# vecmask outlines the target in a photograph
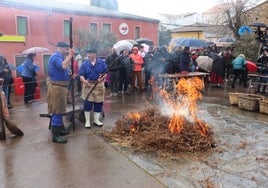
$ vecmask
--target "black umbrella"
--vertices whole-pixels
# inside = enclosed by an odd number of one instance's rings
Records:
[[[150,46],[154,46],[152,45],[154,44],[152,40],[147,38],[138,38],[140,39],[136,39],[136,41],[139,45],[140,44],[144,43]]]
[[[222,42],[233,43],[236,41],[231,37],[223,37],[221,38],[217,41]]]
[[[259,22],[256,22],[252,23],[248,26],[255,27],[267,27],[267,25],[263,23]]]

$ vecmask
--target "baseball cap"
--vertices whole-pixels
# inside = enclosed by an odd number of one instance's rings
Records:
[[[97,53],[97,50],[94,48],[90,48],[85,51],[88,53]]]
[[[65,42],[58,42],[57,45],[57,47],[70,47],[70,45]]]

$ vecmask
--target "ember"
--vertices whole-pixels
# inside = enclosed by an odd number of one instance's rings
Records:
[[[208,124],[197,117],[197,100],[203,99],[200,90],[204,87],[202,80],[198,78],[191,78],[187,79],[181,78],[176,86],[176,93],[171,94],[164,90],[154,88],[157,92],[163,102],[161,106],[161,111],[157,108],[152,108],[138,112],[128,113],[116,122],[116,127],[110,132],[104,134],[107,138],[118,141],[125,144],[127,143],[139,150],[157,150],[177,152],[184,151],[201,151],[203,152],[211,150],[215,145],[212,132]]]

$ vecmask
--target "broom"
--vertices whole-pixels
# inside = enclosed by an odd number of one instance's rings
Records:
[[[24,134],[21,129],[18,128],[12,121],[8,120],[5,119],[4,122],[9,131],[13,134],[17,136],[21,136],[24,135]]]
[[[5,120],[3,113],[2,99],[2,95],[1,93],[0,105],[1,121],[3,129],[4,128],[5,124],[7,128],[11,133],[16,135],[17,136],[21,136],[25,134],[11,121],[6,119]],[[5,139],[4,137],[3,139]]]
[[[2,103],[6,100],[4,96],[5,96],[3,92],[1,90],[0,99],[0,112],[1,124],[3,128],[3,131],[5,131],[4,128],[5,124],[6,126],[11,133],[16,135],[17,136],[21,136],[25,134],[12,122],[11,121],[4,118],[3,105]],[[0,80],[0,85],[1,87],[2,80]],[[5,134],[3,138],[4,140],[5,138]]]

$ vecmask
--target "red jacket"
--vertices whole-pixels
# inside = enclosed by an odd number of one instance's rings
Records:
[[[134,70],[132,71],[141,71],[142,70],[142,66],[144,62],[142,56],[141,55],[137,53],[138,54],[132,54],[134,53],[130,54],[130,56],[134,62],[135,62],[133,66],[134,66]]]

